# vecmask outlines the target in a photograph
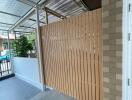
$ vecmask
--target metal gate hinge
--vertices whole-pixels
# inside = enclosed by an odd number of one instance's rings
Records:
[[[128,33],[128,41],[132,40],[131,39],[131,35],[132,34]]]
[[[128,11],[130,12],[131,10],[131,4],[129,3]]]
[[[130,86],[130,79],[128,77],[128,86]]]

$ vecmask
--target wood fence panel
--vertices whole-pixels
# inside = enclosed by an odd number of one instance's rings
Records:
[[[101,28],[102,30],[101,23],[101,9],[97,9],[97,10],[87,12],[79,16],[76,16],[62,20],[63,21],[53,23],[45,26],[42,26],[40,30],[42,34],[43,48],[43,54],[44,58],[45,70],[44,74],[46,79],[46,85],[66,94],[67,95],[72,96],[78,100],[101,100],[101,92],[102,76],[101,78],[102,70],[102,53]]]

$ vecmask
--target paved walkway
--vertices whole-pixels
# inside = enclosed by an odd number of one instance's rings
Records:
[[[32,100],[76,100],[71,97],[65,95],[61,93],[59,93],[56,91],[48,91],[40,93],[31,99]]]
[[[14,77],[14,78],[7,79],[2,81],[0,81],[0,100],[28,100],[36,95],[41,92],[40,90],[29,84],[25,82]]]

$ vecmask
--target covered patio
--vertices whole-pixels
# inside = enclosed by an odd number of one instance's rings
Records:
[[[126,59],[127,50],[123,51],[124,47],[123,41],[126,45],[128,40],[131,41],[131,35],[124,34],[125,38],[122,36],[123,32],[124,11],[122,11],[123,5],[123,0],[0,0],[0,34],[5,35],[6,39],[4,41],[7,48],[4,48],[5,55],[1,55],[4,53],[0,53],[0,100],[122,100],[124,95],[122,95],[123,91],[122,86],[126,89],[127,85],[131,85],[131,81],[125,77],[125,81],[121,80],[124,73],[123,67],[127,66],[123,63],[129,58]],[[20,47],[24,53],[20,53],[19,48]],[[9,38],[12,35],[14,35],[14,39]],[[131,12],[131,7],[129,4],[129,9]],[[4,45],[0,45],[2,49]],[[20,41],[22,37],[24,39]],[[14,43],[16,43],[14,47]]]
[[[0,1],[0,33],[7,37],[6,42],[7,40],[7,50],[9,51],[7,55],[1,55],[0,64],[0,99],[5,100],[29,100],[33,98],[34,96],[33,100],[44,99],[46,94],[50,94],[50,96],[47,96],[48,100],[55,98],[58,100],[73,100],[72,96],[70,97],[60,94],[56,92],[50,93],[45,92],[53,89],[52,88],[45,85],[44,67],[43,56],[42,39],[40,29],[41,26],[44,26],[50,24],[54,22],[61,21],[72,16],[75,16],[85,12],[89,10],[98,8],[101,6],[96,5],[92,5],[90,9],[86,6],[87,2],[78,1],[74,0],[59,0],[61,1],[55,0],[3,0],[5,1]],[[12,53],[12,48],[10,35],[14,35],[14,39],[12,40],[16,40],[20,38],[20,36],[24,35],[33,34],[31,33],[35,33],[36,37],[35,43],[37,54],[37,58],[33,58],[15,57]]]
[[[40,32],[39,27],[45,25],[58,21],[60,21],[71,16],[79,15],[80,14],[87,11],[89,9],[85,6],[87,5],[82,4],[81,1],[67,0],[69,1],[62,0],[58,2],[57,0],[15,0],[6,0],[4,1],[0,1],[0,33],[7,37],[7,41],[8,45],[7,49],[10,51],[8,55],[6,56],[1,56],[0,69],[0,76],[3,80],[3,77],[14,74],[14,64],[13,60],[14,58],[11,53],[11,40],[10,36],[13,35],[15,35],[14,40],[20,37],[18,36],[34,33],[36,34],[36,45],[35,43],[37,50],[37,59],[40,59],[40,62],[38,62],[40,65],[40,74],[42,65],[41,56],[41,44],[42,46],[40,39]],[[67,10],[65,9],[71,9],[69,10],[65,11]]]

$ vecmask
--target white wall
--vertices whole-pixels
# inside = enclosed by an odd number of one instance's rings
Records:
[[[37,58],[30,58],[18,57],[14,57],[13,61],[14,71],[17,78],[18,76],[18,78],[27,82],[42,90],[43,89],[43,85],[42,85],[39,73],[39,69],[38,62]]]
[[[127,9],[128,4],[128,0],[123,0],[123,29],[122,27],[123,31],[123,58],[122,56],[123,60],[122,58],[123,62],[123,73],[122,77],[123,81],[122,90],[123,88],[122,95],[123,96],[122,100],[128,100],[128,91],[127,78],[128,80],[127,70],[128,70],[126,66],[128,65],[127,59],[128,61],[127,56],[128,55],[127,52],[128,54],[127,49],[128,48],[127,41],[128,41],[127,38],[128,34],[127,36],[128,30],[128,22],[125,20],[128,20],[128,12],[127,11],[128,7]]]
[[[122,86],[123,90],[122,94],[123,96],[122,100],[132,100],[132,80],[131,82],[132,78],[132,19],[131,20],[132,16],[132,8],[129,12],[128,8],[130,3],[132,7],[132,0],[123,0],[123,84]],[[130,33],[131,34],[130,36],[130,40],[128,40],[128,33]],[[128,85],[128,79],[130,79],[130,85]]]

